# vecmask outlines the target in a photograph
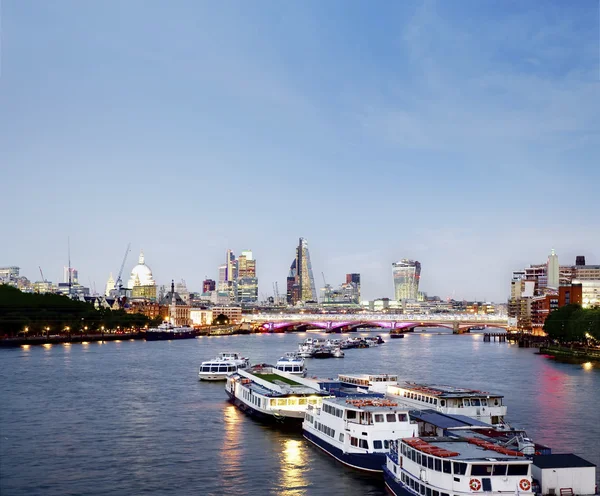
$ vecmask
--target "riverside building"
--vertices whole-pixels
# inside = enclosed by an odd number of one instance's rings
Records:
[[[403,259],[398,262],[392,263],[392,270],[394,285],[394,291],[396,301],[407,300],[417,300],[418,296],[421,270],[421,264],[417,261],[407,259]]]

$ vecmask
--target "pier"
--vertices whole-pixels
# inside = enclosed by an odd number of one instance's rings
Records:
[[[496,341],[501,342],[506,342],[507,338],[507,334],[505,333],[487,333],[483,334],[483,341],[486,342]]]
[[[144,339],[146,333],[140,331],[136,332],[119,334],[115,333],[106,333],[59,335],[6,338],[0,340],[0,347],[18,347],[24,345],[39,345],[52,344],[75,343],[101,342],[106,341],[115,341],[137,339]]]

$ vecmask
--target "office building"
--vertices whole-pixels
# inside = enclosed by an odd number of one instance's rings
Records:
[[[67,283],[76,284],[78,283],[78,272],[75,268],[63,267],[63,283]]]
[[[418,292],[421,270],[421,266],[420,262],[407,259],[403,259],[398,262],[393,263],[392,266],[395,299],[398,301],[405,300],[412,300],[416,301],[418,297]]]
[[[203,288],[202,293],[208,293],[216,290],[216,283],[214,280],[210,279],[205,279],[203,282]]]
[[[287,299],[289,304],[294,305],[298,303],[317,302],[318,300],[314,280],[307,241],[303,238],[299,238],[299,242],[296,251],[296,256],[291,265],[287,280]]]
[[[559,287],[559,266],[558,257],[556,254],[554,249],[552,249],[547,262],[547,272],[546,270],[547,281],[546,285],[547,287],[555,289]]]

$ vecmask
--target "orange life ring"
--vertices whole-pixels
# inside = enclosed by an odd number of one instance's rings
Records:
[[[470,489],[474,491],[479,491],[481,488],[481,482],[477,479],[471,479],[469,485]]]
[[[531,484],[529,480],[527,479],[522,479],[519,483],[519,487],[524,491],[529,491],[531,486]]]

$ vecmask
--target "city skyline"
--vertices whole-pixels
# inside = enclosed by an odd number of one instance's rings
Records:
[[[221,265],[217,264],[210,273],[209,269],[200,276],[190,277],[191,274],[182,274],[175,277],[170,276],[167,268],[166,275],[154,276],[155,285],[168,287],[172,280],[178,281],[185,280],[189,292],[202,292],[205,279],[211,280],[218,285],[218,270]],[[424,293],[428,296],[438,296],[444,299],[450,298],[459,300],[478,301],[491,301],[497,303],[504,303],[510,296],[510,290],[500,291],[506,294],[497,298],[481,297],[473,292],[474,296],[455,294],[442,294],[429,290],[429,286],[425,285],[420,280],[419,285],[419,291]],[[88,271],[86,267],[81,269],[73,263],[71,269],[80,275],[78,283],[93,290],[95,285],[97,294],[104,294],[107,281],[111,276],[113,284],[118,272],[118,267],[101,281],[92,280],[86,276]],[[361,300],[373,300],[379,298],[387,298],[394,299],[395,295],[394,276],[389,270],[389,264],[383,269],[387,272],[389,280],[389,287],[387,293],[377,293],[365,294],[363,290],[363,281],[373,279],[369,274],[360,273]],[[577,259],[584,261],[591,265],[598,265],[598,259],[594,256],[590,256],[588,251],[585,256],[580,254],[587,250],[575,250],[578,254],[568,258],[560,257],[556,250],[552,249],[552,255],[556,257],[560,265],[575,265]],[[132,272],[144,262],[146,250],[141,250],[139,257],[128,255],[123,271],[124,287],[128,286],[128,281]],[[264,281],[257,270],[256,275],[260,281],[258,288],[258,300],[261,301],[273,295],[273,281]],[[21,268],[20,275],[28,278],[32,282],[41,281],[41,276],[36,278],[36,274],[40,274],[39,267],[32,274],[28,272],[28,268],[18,264],[0,264],[0,266],[15,266]],[[53,274],[52,270],[43,269],[44,279],[55,284],[61,281],[68,268],[63,266],[61,271],[56,279],[46,274]],[[523,262],[521,266],[545,265],[549,258],[547,249],[545,257],[539,257],[534,260],[530,259]],[[331,272],[332,278],[327,274],[328,279],[335,283],[345,280],[350,273],[347,271],[337,277],[337,272]],[[168,264],[152,259],[150,277],[156,273],[154,267],[168,267]],[[521,269],[512,267],[508,274],[504,275],[503,279],[505,286],[510,284],[512,273]],[[280,295],[285,296],[286,282],[283,278],[283,282],[278,281]],[[433,278],[427,277],[428,265],[418,261],[419,265],[425,265],[425,272],[419,279],[427,281]],[[240,255],[251,253],[255,256],[254,250],[241,250]],[[233,250],[226,249],[227,255],[234,255]],[[312,271],[317,274],[324,272],[317,268]],[[261,272],[266,265],[268,271],[269,264],[261,264]],[[221,250],[221,260],[223,251]]]
[[[310,241],[313,270],[335,283],[351,272],[360,273],[362,299],[394,296],[389,264],[404,257],[422,262],[421,290],[442,297],[505,301],[511,272],[539,259],[542,264],[554,247],[561,263],[585,254],[590,264],[600,260],[597,202],[600,97],[597,1],[563,2],[403,2],[372,5],[337,1],[272,4],[268,10],[239,2],[226,5],[183,2],[176,9],[161,3],[118,2],[84,3],[64,0],[50,3],[1,2],[2,58],[0,85],[0,162],[3,166],[2,210],[8,212],[0,255],[1,265],[16,265],[33,281],[42,267],[46,278],[58,282],[67,263],[67,236],[71,238],[71,266],[78,269],[80,283],[102,289],[110,272],[116,278],[127,243],[146,250],[157,282],[185,279],[189,288],[201,289],[204,276],[216,280],[226,247],[251,247],[259,260],[260,298],[276,280],[282,293],[290,261],[290,248],[301,235]],[[130,253],[124,278],[136,261]]]

